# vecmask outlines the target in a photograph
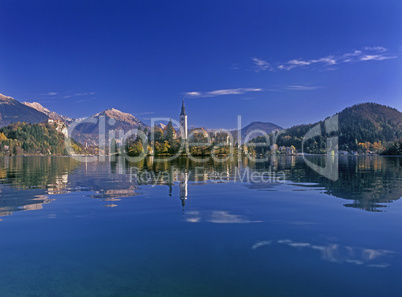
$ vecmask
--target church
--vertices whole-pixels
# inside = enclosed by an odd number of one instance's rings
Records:
[[[187,141],[188,133],[187,119],[187,115],[185,111],[184,99],[183,97],[181,111],[180,115],[180,119],[181,137],[182,139]]]

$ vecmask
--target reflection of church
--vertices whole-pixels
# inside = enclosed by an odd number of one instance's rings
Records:
[[[169,187],[169,196],[172,196],[174,182],[175,184],[176,180],[179,184],[179,198],[181,201],[182,206],[184,212],[184,208],[186,204],[186,201],[188,197],[188,183],[189,175],[187,171],[179,172],[175,171],[172,166],[169,171],[168,177],[167,184]]]
[[[182,203],[183,211],[184,211],[185,204],[187,199],[188,191],[188,173],[186,172],[182,172],[184,173],[180,173],[179,183],[180,199]]]

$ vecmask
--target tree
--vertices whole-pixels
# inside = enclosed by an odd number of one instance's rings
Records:
[[[153,129],[154,139],[154,141],[159,141],[163,140],[163,130],[159,127],[155,125]]]
[[[166,132],[165,139],[169,141],[174,139],[176,137],[174,137],[176,133],[171,120],[170,120],[168,124],[167,123]]]
[[[128,147],[128,155],[132,156],[136,156],[145,155],[144,150],[142,142],[143,141],[137,140],[135,142]]]
[[[110,154],[114,154],[118,153],[118,148],[116,140],[113,138],[110,143]]]

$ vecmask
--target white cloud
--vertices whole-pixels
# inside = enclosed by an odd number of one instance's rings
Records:
[[[225,89],[217,90],[206,92],[200,92],[196,91],[186,92],[184,94],[189,97],[213,97],[225,95],[237,95],[244,94],[250,92],[258,92],[263,90],[260,88],[237,88],[235,89]]]
[[[397,58],[396,56],[392,56],[376,55],[364,55],[360,57],[360,61],[380,61],[384,60]]]
[[[366,50],[372,51],[385,52],[388,50],[384,47],[380,46],[373,46],[371,47],[367,46],[363,48]]]
[[[263,60],[255,57],[252,59],[254,63],[256,73],[257,72],[267,70],[273,70],[272,66],[266,61]]]
[[[323,87],[319,86],[312,86],[296,85],[289,85],[291,86],[286,86],[285,89],[299,91],[313,90],[318,89]]]
[[[309,65],[313,62],[309,61],[306,61],[295,59],[290,61],[289,60],[288,64],[299,66],[302,66]]]
[[[331,55],[314,59],[305,60],[300,58],[290,60],[284,63],[276,63],[274,67],[261,59],[256,58],[252,58],[257,72],[260,71],[269,69],[270,70],[276,69],[289,71],[295,68],[306,67],[310,67],[314,65],[325,67],[324,70],[333,70],[333,67],[328,67],[342,63],[358,62],[369,61],[379,61],[398,58],[398,56],[391,56],[386,48],[381,46],[367,46],[360,50],[355,50],[343,54],[335,55]]]
[[[43,94],[39,94],[41,95],[50,96],[54,96],[58,94],[57,92],[50,92]]]
[[[317,60],[312,60],[312,62],[317,63],[321,62],[326,64],[329,65],[335,65],[337,63],[337,59],[336,61],[333,56],[329,56],[327,57],[321,58]]]
[[[324,86],[304,85],[300,84],[301,85],[277,85],[272,87],[274,88],[266,89],[268,91],[281,91],[285,90],[298,91],[305,91],[314,90],[318,89],[325,88]]]
[[[68,98],[76,97],[85,96],[95,95],[95,92],[85,92],[81,93],[76,93],[63,96],[63,98],[67,99]]]
[[[191,97],[197,97],[202,95],[201,92],[197,92],[193,91],[194,92],[186,92],[185,95]]]
[[[294,60],[291,60],[286,63],[288,65],[280,65],[279,64],[278,69],[283,70],[290,70],[297,67],[307,66],[311,64],[313,62],[309,61],[305,61],[297,59],[292,59]]]
[[[326,56],[328,57],[324,57],[317,59],[306,60],[296,59],[291,60],[284,64],[278,66],[278,69],[283,70],[290,70],[294,68],[299,67],[307,66],[318,63],[322,63],[326,65],[333,65],[337,64],[337,60],[332,56]]]
[[[362,51],[360,50],[354,50],[353,52],[349,53],[347,53],[343,54],[343,56],[344,58],[349,57],[358,56],[362,54]]]
[[[72,96],[82,96],[93,95],[96,93],[94,92],[85,92],[83,93],[76,93]]]

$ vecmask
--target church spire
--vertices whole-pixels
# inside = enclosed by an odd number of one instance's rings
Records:
[[[181,111],[180,116],[186,116],[185,110],[184,99],[183,97]]]
[[[180,125],[181,135],[182,139],[187,141],[187,135],[188,131],[187,124],[187,116],[185,110],[184,99],[183,97],[181,110],[180,117]]]

